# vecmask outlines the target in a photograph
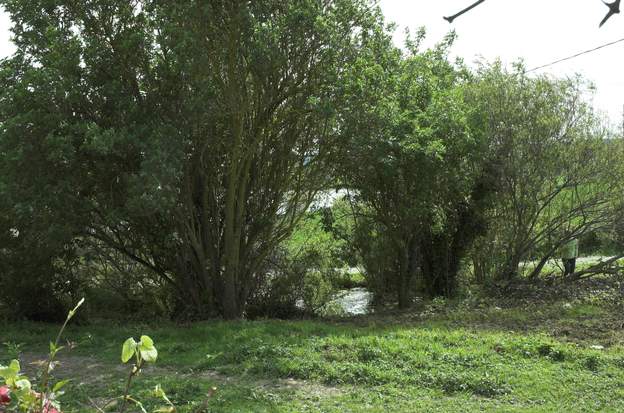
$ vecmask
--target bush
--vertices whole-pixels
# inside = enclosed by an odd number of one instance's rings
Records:
[[[385,236],[384,232],[379,225],[364,219],[359,220],[354,232],[354,242],[360,254],[365,269],[364,278],[367,288],[373,293],[374,301],[378,303],[384,301],[386,296],[394,293],[393,289],[398,271],[394,257],[395,253],[391,241]]]
[[[323,222],[324,210],[317,210],[309,213],[298,225],[293,233],[274,253],[265,267],[249,300],[246,313],[247,317],[252,318],[262,317],[287,318],[318,315],[319,310],[325,306],[335,293],[340,275],[339,269],[347,265],[340,259],[341,249],[345,241],[338,240],[327,230]]]
[[[8,319],[27,319],[35,321],[52,322],[62,321],[67,309],[67,303],[77,288],[75,280],[65,272],[65,261],[51,254],[41,251],[28,254],[24,251],[13,250],[0,252],[0,261],[3,265],[0,269],[0,284],[7,288],[0,288],[0,309]]]
[[[357,272],[353,272],[348,269],[338,270],[334,278],[332,278],[332,283],[335,289],[344,290],[361,287],[367,287],[366,279],[365,275],[358,271]]]

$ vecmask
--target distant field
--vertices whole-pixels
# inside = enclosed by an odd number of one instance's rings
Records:
[[[576,265],[576,270],[582,270],[597,264],[602,261],[606,261],[613,257],[609,256],[592,255],[594,256],[584,256],[577,258]],[[555,274],[559,273],[563,273],[563,264],[561,258],[553,258],[547,262],[541,274],[546,274],[551,273]],[[521,268],[524,273],[528,273],[537,266],[538,261],[526,261],[521,264]],[[624,259],[618,261],[620,264],[624,263]]]
[[[561,299],[547,304],[537,301],[496,302],[487,300],[455,303],[431,303],[404,314],[367,316],[347,321],[299,321],[205,322],[181,327],[166,323],[158,325],[121,325],[106,323],[70,328],[68,338],[78,343],[78,347],[64,356],[57,375],[75,378],[64,399],[65,412],[93,412],[90,404],[122,393],[125,370],[119,363],[121,343],[128,336],[151,335],[160,351],[159,361],[138,379],[134,394],[151,408],[149,391],[159,382],[183,412],[200,403],[212,385],[218,389],[209,403],[209,412],[469,412],[473,411],[510,412],[569,412],[624,411],[624,354],[619,281],[610,283],[580,284],[578,296],[551,291],[552,295],[561,295]],[[22,363],[26,365],[45,353],[46,343],[56,330],[55,326],[28,323],[5,326],[0,330],[0,342],[20,343]],[[0,350],[0,360],[9,359],[7,347]]]

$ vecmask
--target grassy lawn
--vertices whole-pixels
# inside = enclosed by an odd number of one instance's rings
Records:
[[[218,389],[208,404],[210,412],[430,412],[504,411],[567,412],[624,411],[624,352],[620,301],[604,299],[605,291],[588,289],[594,293],[570,301],[566,297],[549,303],[520,301],[503,303],[441,304],[423,306],[409,313],[377,315],[345,321],[281,321],[207,322],[180,326],[164,323],[154,325],[101,323],[69,328],[67,338],[79,345],[63,355],[57,375],[74,378],[63,400],[66,412],[92,412],[91,400],[97,402],[122,394],[127,367],[119,364],[121,344],[128,336],[151,335],[160,352],[158,362],[137,380],[133,393],[151,408],[149,391],[159,382],[183,413],[201,403],[212,386]],[[1,327],[0,342],[19,343],[23,365],[27,365],[45,353],[47,341],[55,334],[56,326],[27,323]],[[5,347],[0,352],[0,361],[6,361],[15,350]]]

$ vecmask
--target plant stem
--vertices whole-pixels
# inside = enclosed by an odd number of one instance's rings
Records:
[[[55,357],[58,347],[59,342],[63,332],[71,318],[71,316],[68,316],[65,321],[58,333],[56,339],[54,343],[54,350],[51,349],[50,353],[48,357],[47,361],[44,366],[44,371],[42,372],[41,383],[41,407],[43,411],[48,394],[49,386],[49,375],[50,367]]]
[[[66,319],[58,333],[54,343],[53,347],[50,351],[48,359],[44,367],[44,371],[42,372],[41,383],[41,406],[42,412],[45,408],[46,400],[48,399],[49,381],[49,375],[50,367],[58,351],[58,346],[63,333],[68,323],[72,319],[76,312],[84,302],[84,298],[82,298],[76,305],[72,310],[70,310]]]
[[[124,413],[126,406],[129,394],[131,383],[134,376],[140,371],[142,363],[142,359],[136,364],[134,365],[128,377],[126,384],[125,390],[124,392],[122,405],[120,409],[120,413]]]

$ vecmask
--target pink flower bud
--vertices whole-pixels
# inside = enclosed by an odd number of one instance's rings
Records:
[[[5,405],[10,403],[11,402],[10,391],[9,387],[5,385],[0,387],[0,405]]]

